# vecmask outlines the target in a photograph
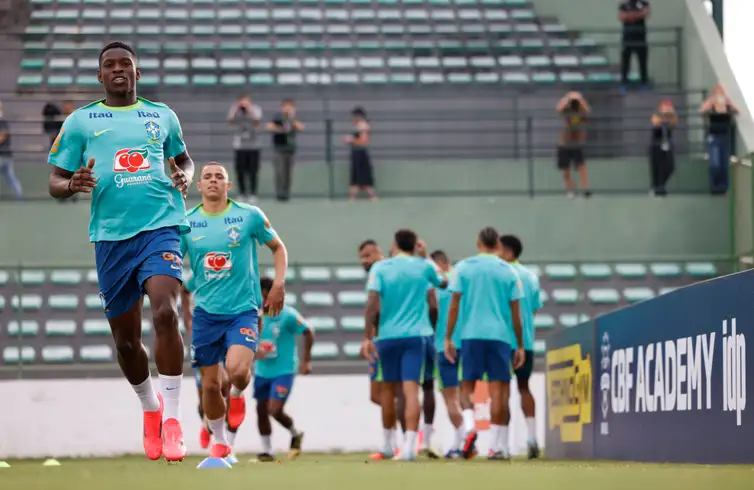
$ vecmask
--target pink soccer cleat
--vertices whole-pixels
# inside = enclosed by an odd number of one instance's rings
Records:
[[[201,430],[200,431],[200,444],[202,449],[206,449],[208,448],[210,443],[211,435],[209,431],[206,426],[202,426]]]
[[[215,443],[211,445],[210,452],[210,457],[215,458],[220,458],[224,459],[230,455],[232,451],[231,447],[228,445],[224,445]]]
[[[246,410],[245,397],[231,397],[229,399],[229,406],[227,418],[228,428],[232,430],[237,430],[245,419]]]
[[[185,458],[187,451],[184,443],[182,427],[177,419],[172,418],[165,421],[162,428],[162,451],[165,458],[168,462],[176,462],[181,461]]]
[[[163,403],[163,399],[161,394],[157,393],[160,408],[156,411],[147,411],[143,412],[143,444],[146,456],[151,460],[159,460],[163,453],[162,427]]]

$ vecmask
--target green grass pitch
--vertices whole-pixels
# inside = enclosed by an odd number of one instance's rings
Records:
[[[417,463],[383,462],[368,462],[365,455],[332,455],[304,454],[298,461],[273,463],[248,463],[249,456],[239,455],[240,462],[230,470],[197,470],[196,466],[201,459],[194,456],[179,464],[149,461],[142,457],[128,457],[105,459],[60,460],[61,467],[43,467],[40,460],[9,460],[10,468],[0,469],[0,489],[17,490],[195,490],[269,488],[312,490],[424,490],[474,490],[478,489],[503,490],[671,490],[754,489],[754,466],[717,466],[592,462],[526,461],[494,462],[478,459],[469,462],[421,460]]]

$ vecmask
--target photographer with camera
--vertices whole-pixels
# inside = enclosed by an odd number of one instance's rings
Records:
[[[733,141],[734,116],[738,114],[739,110],[728,97],[722,84],[717,84],[712,90],[710,97],[702,103],[700,112],[708,118],[708,155],[710,190],[712,194],[723,195],[727,193],[729,184],[729,167]]]
[[[233,131],[233,146],[235,154],[235,166],[237,178],[236,182],[239,190],[239,201],[243,202],[252,203],[256,201],[260,155],[257,131],[262,119],[262,111],[260,107],[252,103],[248,95],[241,95],[228,113],[228,122]]]
[[[580,179],[580,188],[588,199],[591,195],[589,188],[588,176],[585,164],[584,151],[587,135],[586,126],[587,118],[591,111],[590,106],[582,94],[576,91],[571,91],[561,98],[556,107],[557,112],[563,116],[565,127],[560,134],[557,153],[557,168],[562,171],[568,198],[575,198],[574,183],[571,177],[571,166],[578,171]]]
[[[674,170],[673,131],[679,121],[672,102],[668,98],[660,101],[655,112],[651,118],[652,127],[650,149],[650,165],[651,193],[656,196],[667,196],[666,185]]]

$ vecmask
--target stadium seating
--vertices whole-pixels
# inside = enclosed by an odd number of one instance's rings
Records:
[[[164,0],[32,0],[34,9],[25,32],[19,87],[59,87],[96,85],[97,53],[106,41],[120,39],[133,43],[141,56],[139,62],[144,72],[140,83],[145,86],[207,86],[331,84],[474,83],[613,83],[616,72],[594,40],[583,37],[555,20],[539,19],[528,0],[202,0],[189,3]]]
[[[14,271],[0,271],[0,344],[4,346],[1,364],[37,364],[104,363],[115,362],[108,323],[102,316],[95,271],[59,270],[26,270],[19,274]],[[722,271],[713,263],[690,263],[612,264],[604,263],[574,264],[570,263],[534,265],[530,268],[540,276],[544,307],[535,315],[536,345],[537,354],[545,351],[548,334],[558,329],[572,327],[601,313],[667,293],[678,287],[715,276]],[[365,272],[357,265],[337,266],[290,266],[288,282],[287,303],[294,304],[316,330],[318,339],[312,358],[326,360],[357,359],[364,326],[363,308],[367,298],[364,289]],[[142,326],[142,333],[147,339],[154,334],[148,312]],[[271,268],[262,268],[268,275],[275,275]],[[181,321],[181,331],[186,331]]]

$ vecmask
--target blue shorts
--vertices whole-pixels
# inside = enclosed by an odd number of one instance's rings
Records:
[[[462,370],[462,381],[477,381],[485,379],[491,382],[510,382],[511,376],[511,348],[509,344],[501,341],[489,340],[470,339],[462,341],[461,349],[463,361]]]
[[[146,280],[155,275],[167,275],[182,281],[182,256],[180,252],[179,227],[167,227],[140,233],[126,240],[95,242],[95,257],[101,299],[106,318],[110,319],[123,315],[146,293],[144,286]]]
[[[258,336],[258,310],[252,310],[235,314],[221,315],[208,313],[201,308],[195,307],[192,326],[191,357],[193,367],[208,367],[224,362],[227,351],[232,345],[242,345],[256,352]]]
[[[462,360],[461,350],[457,350],[457,356],[455,364],[451,364],[445,356],[444,352],[438,352],[436,357],[437,361],[437,372],[440,382],[440,389],[451,388],[458,387],[460,383]]]
[[[254,379],[254,389],[253,398],[259,401],[264,401],[270,399],[286,401],[290,394],[293,385],[295,374],[287,374],[272,378],[268,378],[257,376]]]
[[[424,365],[423,382],[431,381],[434,379],[434,375],[437,352],[435,346],[435,339],[434,335],[424,337],[425,347],[425,354]]]
[[[423,337],[407,337],[399,338],[381,339],[377,347],[379,355],[383,382],[396,382],[411,381],[423,384],[424,365],[426,354],[426,345]]]

